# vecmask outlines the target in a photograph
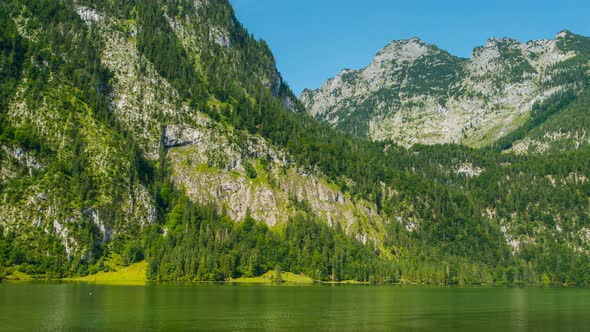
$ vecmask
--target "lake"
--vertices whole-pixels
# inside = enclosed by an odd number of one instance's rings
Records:
[[[229,330],[309,331],[313,330],[336,331],[520,331],[590,331],[590,289],[416,287],[350,285],[346,286],[288,286],[205,284],[188,285],[168,284],[137,286],[100,285],[78,283],[56,283],[50,282],[0,283],[0,331],[122,331]]]

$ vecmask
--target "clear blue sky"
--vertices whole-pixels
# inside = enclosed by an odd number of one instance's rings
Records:
[[[575,33],[590,36],[590,0],[404,0],[230,0],[239,19],[255,37],[266,40],[274,53],[279,70],[297,95],[305,88],[316,88],[345,68],[357,69],[365,67],[379,50],[393,40],[404,39],[416,36],[461,57],[469,57],[474,47],[483,45],[489,37],[510,37],[523,41],[545,38],[552,38],[560,31],[567,28]]]

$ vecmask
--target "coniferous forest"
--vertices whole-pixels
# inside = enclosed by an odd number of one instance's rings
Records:
[[[274,269],[306,275],[318,281],[353,280],[376,283],[567,285],[590,286],[590,174],[590,144],[561,140],[551,142],[544,153],[515,154],[510,150],[516,142],[526,138],[542,139],[546,132],[564,128],[590,131],[588,72],[573,60],[561,79],[577,82],[575,86],[534,105],[527,120],[519,128],[487,146],[476,148],[453,144],[401,146],[392,141],[375,142],[345,133],[310,117],[278,73],[268,44],[253,37],[239,24],[227,0],[211,1],[197,7],[198,1],[179,0],[111,1],[11,0],[0,2],[0,211],[0,279],[16,270],[42,280],[82,276],[110,269],[104,262],[111,253],[119,254],[126,265],[146,260],[148,280],[217,281],[257,276]],[[253,217],[255,210],[238,220],[232,219],[226,206],[216,201],[197,201],[174,178],[177,171],[169,155],[175,147],[165,144],[163,129],[176,120],[168,109],[148,114],[147,104],[134,110],[143,121],[136,127],[129,125],[131,115],[114,112],[115,84],[123,84],[105,54],[109,28],[124,36],[138,56],[134,68],[140,77],[159,77],[175,94],[176,106],[184,125],[195,125],[198,113],[221,132],[264,141],[287,156],[285,164],[328,182],[355,204],[368,204],[376,217],[366,222],[375,232],[364,238],[352,233],[346,223],[330,222],[318,214],[308,199],[292,198],[285,221],[273,225]],[[242,152],[245,182],[279,180],[259,180],[275,166],[267,159]],[[89,23],[80,14],[80,5],[99,13],[96,23]],[[465,164],[482,171],[475,176],[453,170]],[[139,100],[147,100],[148,93],[136,86]],[[218,42],[218,31],[224,31],[227,45]],[[149,138],[156,141],[155,153],[149,153]],[[209,167],[220,173],[229,167],[225,165]],[[585,51],[577,61],[587,61],[590,48]],[[195,35],[188,39],[181,31],[192,31]]]

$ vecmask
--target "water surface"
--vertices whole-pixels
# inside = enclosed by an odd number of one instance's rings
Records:
[[[584,289],[408,287],[384,286],[281,286],[216,284],[194,285],[167,284],[138,286],[98,285],[78,283],[0,283],[0,331],[122,331],[229,330],[309,331],[314,330],[337,331],[544,331],[590,331],[590,289]]]

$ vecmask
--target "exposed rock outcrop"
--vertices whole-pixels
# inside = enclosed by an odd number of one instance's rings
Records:
[[[313,116],[345,131],[379,141],[392,140],[406,146],[417,144],[463,143],[472,146],[484,146],[514,130],[527,119],[534,104],[570,87],[578,82],[555,79],[567,71],[581,69],[558,66],[578,54],[575,48],[566,47],[568,39],[582,38],[564,30],[551,40],[540,40],[523,43],[507,38],[490,38],[484,46],[474,49],[471,59],[461,59],[416,38],[392,42],[377,54],[369,66],[360,70],[345,70],[316,90],[305,90],[299,98]]]

